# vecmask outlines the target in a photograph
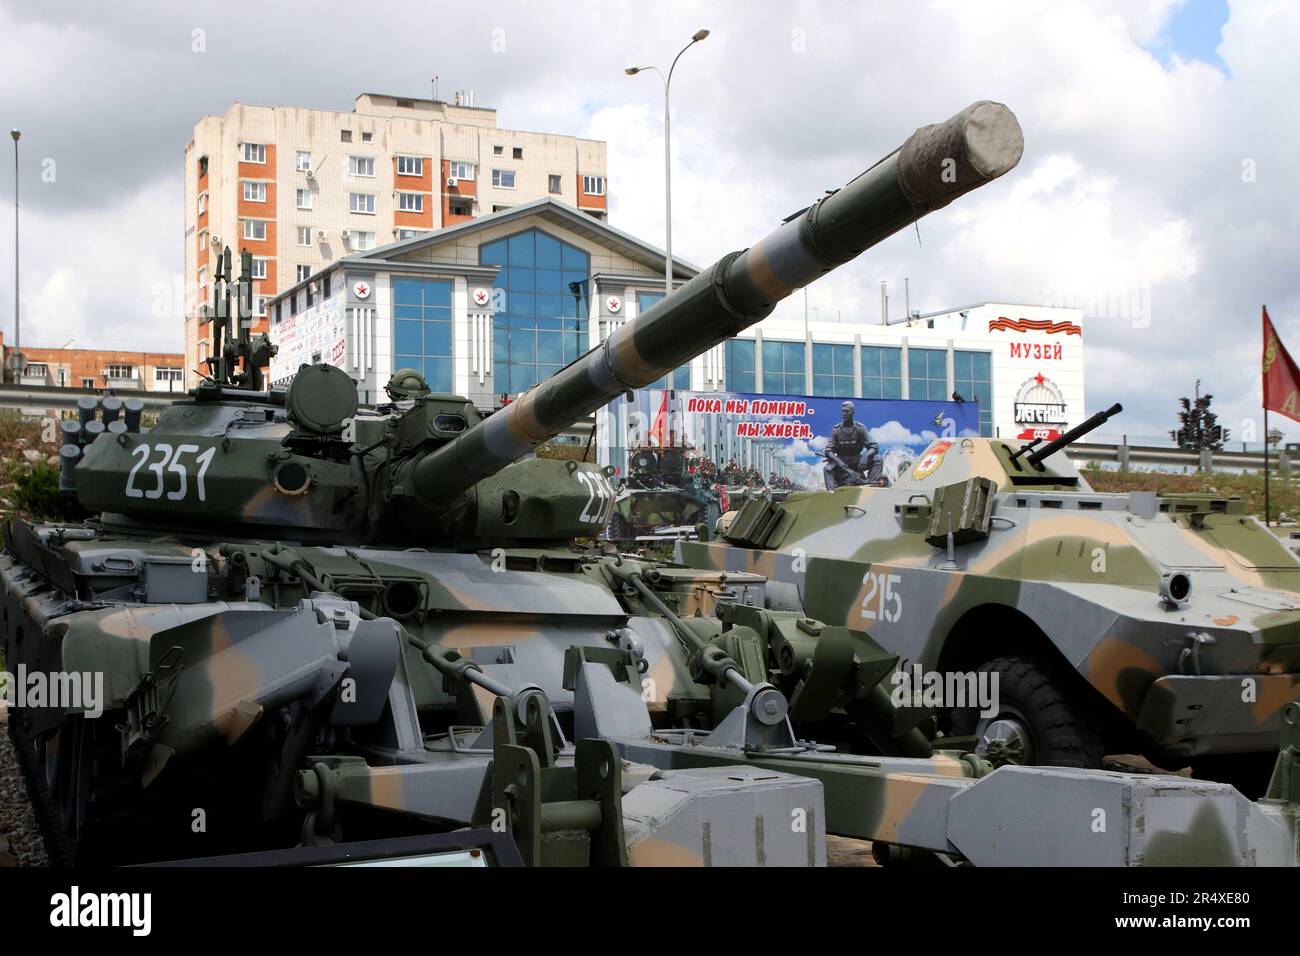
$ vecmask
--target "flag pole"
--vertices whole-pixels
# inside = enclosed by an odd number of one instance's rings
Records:
[[[1264,429],[1265,433],[1264,468],[1265,512],[1265,524],[1268,528],[1271,522],[1269,473],[1270,469],[1269,444],[1268,407],[1264,406]]]

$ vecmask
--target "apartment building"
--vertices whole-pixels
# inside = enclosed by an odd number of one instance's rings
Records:
[[[266,303],[274,296],[321,271],[328,263],[543,198],[554,198],[599,221],[607,216],[606,143],[560,135],[498,128],[495,109],[474,106],[472,95],[458,95],[453,102],[362,93],[351,112],[235,104],[223,115],[201,118],[185,151],[185,253],[187,282],[195,292],[187,308],[184,370],[190,378],[201,365],[212,332],[204,317],[210,307],[217,250],[228,245],[235,256],[246,248],[253,257],[255,332],[266,330]]]
[[[107,350],[68,347],[46,348],[25,346],[22,350],[26,365],[16,384],[27,386],[46,386],[97,390],[171,392],[184,392],[183,356],[177,353]],[[7,358],[10,350],[0,333],[0,358]]]

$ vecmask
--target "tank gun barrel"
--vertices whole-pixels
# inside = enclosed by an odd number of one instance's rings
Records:
[[[1041,462],[1054,453],[1068,446],[1124,410],[1120,403],[1115,403],[1110,408],[1095,414],[1083,422],[1039,448],[1026,455],[1026,459],[1032,467],[1039,468]]]
[[[1019,161],[1023,148],[1022,132],[1014,114],[1003,104],[980,100],[944,122],[918,129],[899,148],[848,183],[795,215],[747,250],[726,255],[633,321],[614,330],[601,344],[472,429],[425,457],[414,467],[414,484],[420,495],[433,500],[453,496],[494,473],[630,389],[641,388],[769,315],[781,300],[932,211],[1010,171]]]

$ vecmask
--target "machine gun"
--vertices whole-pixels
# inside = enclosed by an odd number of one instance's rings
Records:
[[[1042,439],[1035,439],[1011,454],[1010,461],[1014,464],[1022,455],[1030,465],[1039,471],[1043,470],[1042,462],[1052,455],[1073,443],[1086,434],[1095,429],[1123,410],[1121,403],[1115,403],[1109,408],[1095,414],[1083,422],[1039,448]]]

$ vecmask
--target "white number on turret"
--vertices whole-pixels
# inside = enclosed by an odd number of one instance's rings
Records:
[[[861,615],[866,620],[879,620],[891,623],[901,620],[902,600],[900,591],[894,590],[895,585],[901,585],[901,575],[883,572],[866,572],[863,583],[867,588],[861,607]]]
[[[583,471],[579,470],[573,473],[575,477],[585,488],[589,497],[579,516],[581,522],[603,526],[607,524],[611,515],[614,498],[614,491],[604,473]]]
[[[197,468],[194,484],[199,502],[206,502],[205,475],[217,449],[211,447],[200,453],[199,445],[183,444],[174,447],[166,443],[136,445],[130,453],[137,460],[128,475],[125,488],[125,497],[155,500],[166,496],[167,500],[174,501],[184,500],[189,492],[190,484],[189,476],[192,469]],[[147,465],[148,470],[157,477],[143,483],[150,487],[137,487],[137,474]],[[167,473],[178,475],[177,487],[167,488]],[[182,455],[195,455],[192,462],[182,461]]]

